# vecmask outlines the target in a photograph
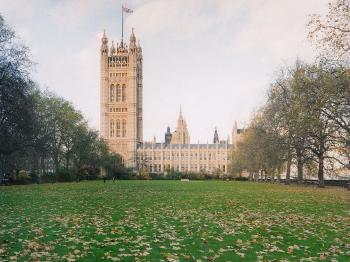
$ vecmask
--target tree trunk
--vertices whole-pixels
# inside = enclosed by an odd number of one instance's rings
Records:
[[[298,184],[301,184],[303,181],[303,163],[301,151],[302,150],[298,149],[296,150],[297,156],[297,170],[298,178],[297,176]]]
[[[324,158],[322,153],[319,157],[318,175],[319,185],[319,187],[325,187],[324,182]]]
[[[55,155],[54,160],[55,169],[55,173],[57,173],[59,166],[59,164],[58,155]]]
[[[286,179],[285,184],[288,185],[290,184],[290,179],[291,165],[291,161],[290,157],[288,157],[287,166],[286,175]]]
[[[70,162],[70,152],[67,152],[66,155],[66,171],[68,171]]]

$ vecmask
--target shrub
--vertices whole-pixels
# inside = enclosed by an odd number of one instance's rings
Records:
[[[138,179],[145,180],[149,180],[151,179],[150,174],[150,173],[146,171],[142,171],[138,173],[137,178]]]
[[[205,178],[205,176],[201,173],[190,172],[186,174],[187,175],[182,178],[187,178],[191,180],[204,180]]]
[[[36,171],[31,171],[30,174],[31,183],[38,183],[40,182],[39,179],[40,178],[38,173],[34,172]]]
[[[31,178],[28,173],[28,172],[24,170],[20,170],[17,175],[15,179],[15,183],[18,184],[29,184],[31,182]]]
[[[250,180],[246,177],[237,177],[235,178],[234,179],[234,180],[239,181],[248,181]]]
[[[173,171],[170,171],[166,177],[169,179],[174,180],[180,180],[182,178],[183,174],[181,172],[175,171],[171,170]]]
[[[56,182],[57,178],[56,174],[52,172],[47,172],[49,173],[43,173],[41,177],[41,181],[44,183],[52,183]]]
[[[163,173],[149,173],[149,177],[150,176],[152,180],[165,180],[170,179],[168,176]]]
[[[56,173],[57,181],[60,182],[70,182],[75,180],[76,176],[74,173],[68,170],[63,169],[59,169]]]

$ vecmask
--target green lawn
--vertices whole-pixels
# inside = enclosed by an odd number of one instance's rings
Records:
[[[280,185],[214,181],[183,182],[177,181],[109,181],[105,184],[101,181],[89,182],[0,187],[0,260],[18,260],[22,261],[35,260],[95,261],[99,260],[126,261],[179,261],[258,261],[279,260],[298,261],[302,258],[306,261],[317,261],[323,258],[327,261],[350,261],[350,192],[339,188],[330,188],[322,189]]]

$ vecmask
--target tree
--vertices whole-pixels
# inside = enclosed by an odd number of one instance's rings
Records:
[[[264,118],[263,109],[254,117],[249,127],[245,131],[241,140],[237,145],[232,154],[231,164],[230,169],[234,174],[238,175],[245,169],[250,175],[250,179],[262,179],[266,180],[270,178],[275,181],[276,174],[278,178],[282,170],[282,166],[284,162],[283,158],[284,152],[278,137],[267,128],[266,127],[266,123]]]
[[[126,172],[126,171],[123,166],[122,159],[123,158],[119,155],[114,153],[112,153],[105,156],[103,166],[107,171],[107,173],[109,177],[118,178],[122,178],[122,177]]]
[[[14,33],[5,23],[0,14],[0,161],[2,168],[8,171],[13,168],[13,163],[11,155],[25,148],[33,146],[35,134],[34,103],[30,94],[32,89],[33,84],[28,77],[31,64],[28,53],[28,49],[17,42]]]
[[[314,155],[314,159],[318,164],[318,172],[319,186],[324,187],[324,162],[330,152],[334,151],[336,147],[336,138],[335,140],[336,127],[333,120],[331,120],[323,113],[324,109],[329,103],[328,87],[332,84],[332,78],[328,71],[318,65],[311,65],[309,66],[305,66],[301,72],[299,81],[301,81],[299,85],[295,86],[294,91],[297,95],[299,97],[298,102],[300,106],[300,109],[303,113],[302,120],[307,131],[306,148]]]
[[[297,167],[297,178],[299,183],[301,183],[303,179],[303,172],[304,164],[310,159],[305,148],[305,142],[307,138],[307,134],[303,119],[303,112],[300,107],[300,103],[298,102],[299,96],[294,92],[294,88],[302,84],[299,76],[302,71],[302,64],[298,59],[294,67],[282,69],[277,77],[272,84],[268,92],[268,98],[264,114],[265,114],[267,126],[270,126],[271,132],[275,133],[275,136],[279,137],[280,147],[284,148],[284,157],[286,164],[286,184],[290,184],[290,175],[292,162],[295,162]]]
[[[242,173],[244,170],[245,169],[243,155],[241,150],[233,150],[231,153],[231,158],[229,168],[230,173],[234,176],[232,177],[241,177]]]
[[[316,44],[323,54],[329,57],[339,59],[343,59],[349,61],[350,57],[350,0],[335,0],[331,2],[330,1],[329,6],[328,13],[324,18],[317,14],[312,15],[307,25],[309,32],[308,36],[310,40]]]
[[[339,67],[328,67],[327,64],[325,70],[327,70],[329,79],[327,86],[325,86],[325,91],[327,94],[327,104],[323,107],[321,109],[323,115],[336,126],[336,138],[338,143],[337,150],[337,154],[333,156],[335,161],[336,161],[346,168],[350,169],[350,151],[349,153],[350,130],[350,69],[337,66]]]

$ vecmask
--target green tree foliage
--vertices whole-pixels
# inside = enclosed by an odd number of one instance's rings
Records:
[[[294,67],[283,69],[272,84],[268,92],[268,98],[265,105],[254,118],[241,143],[233,154],[233,168],[241,170],[242,166],[251,173],[255,174],[265,169],[264,165],[271,166],[271,159],[277,168],[283,162],[286,167],[286,180],[289,184],[291,167],[294,163],[297,167],[298,181],[302,182],[304,169],[312,173],[316,168],[320,187],[324,187],[324,173],[328,170],[330,175],[341,168],[345,169],[349,174],[350,166],[350,72],[349,66],[350,58],[350,0],[334,0],[329,3],[329,10],[325,17],[318,15],[312,15],[307,25],[309,39],[316,44],[320,53],[319,61],[312,64],[307,64],[297,61]],[[266,134],[272,135],[273,139],[269,139],[267,144],[263,142]],[[270,147],[280,152],[276,155],[266,146],[271,143]],[[254,123],[258,122],[261,129],[257,129]]]
[[[262,119],[263,114],[257,114],[249,127],[245,131],[242,139],[232,153],[231,166],[231,171],[235,176],[239,176],[244,170],[249,173],[250,179],[258,180],[259,179],[267,180],[268,179],[275,180],[276,176],[279,180],[279,175],[282,171],[284,159],[284,148],[279,145],[281,145],[280,138],[276,136],[265,127],[266,124],[265,119]]]
[[[349,114],[350,110],[349,99],[349,70],[344,68],[329,66],[325,64],[307,64],[297,61],[294,67],[283,70],[270,87],[266,104],[257,113],[243,136],[243,139],[233,153],[232,169],[245,170],[255,177],[265,178],[265,174],[279,174],[286,167],[286,179],[289,183],[290,165],[296,164],[298,172],[298,180],[302,182],[304,170],[313,170],[317,165],[317,175],[319,182],[319,186],[324,187],[324,175],[327,170],[332,172],[342,167],[349,169]]]
[[[30,94],[31,90],[32,84],[28,76],[28,71],[30,67],[30,62],[28,56],[27,49],[23,46],[16,42],[15,35],[13,31],[5,24],[4,20],[0,15],[0,153],[1,163],[3,166],[8,165],[6,159],[10,158],[12,154],[16,153],[22,149],[33,145],[35,124],[34,115],[34,104]]]
[[[43,179],[49,181],[69,181],[85,178],[96,178],[102,169],[114,174],[124,172],[120,156],[110,153],[107,145],[98,135],[97,131],[90,129],[81,113],[74,108],[72,104],[60,97],[48,92],[43,92],[31,81],[29,72],[31,68],[28,49],[17,42],[14,32],[6,24],[0,15],[0,174],[12,174],[12,178],[19,183],[37,182]]]

